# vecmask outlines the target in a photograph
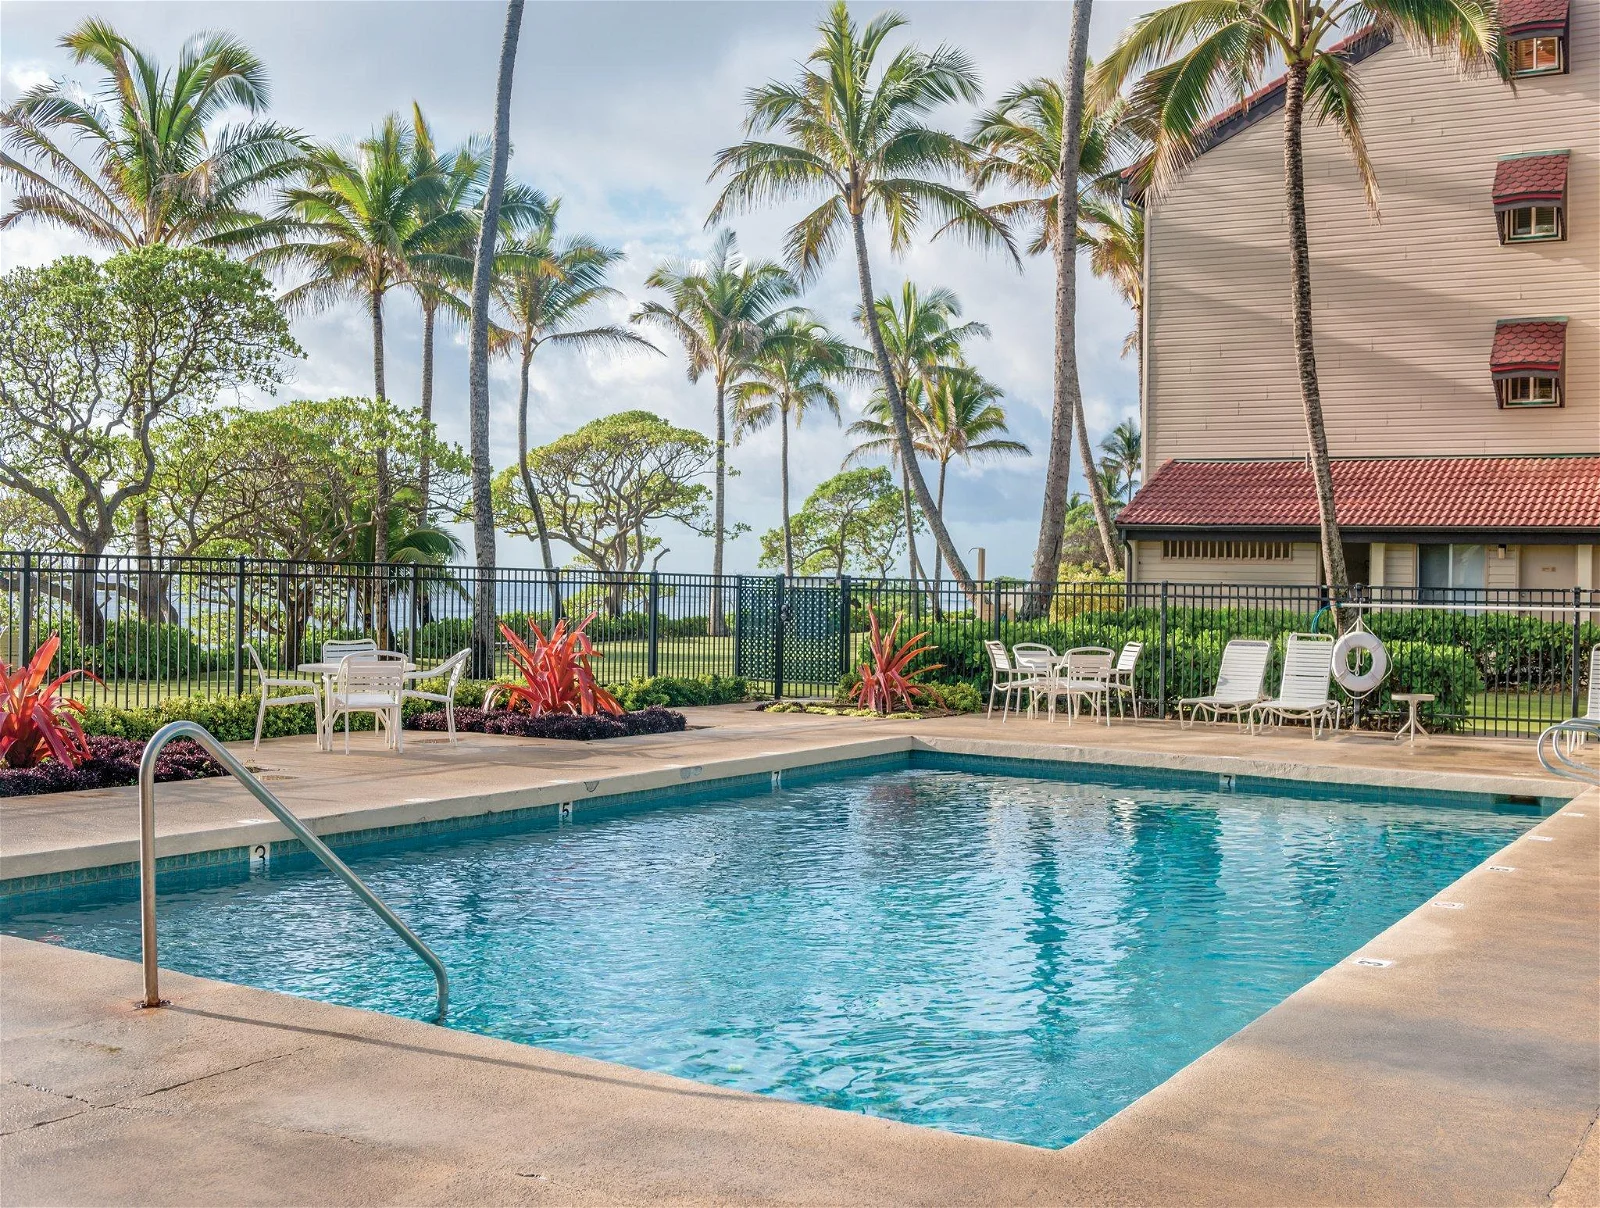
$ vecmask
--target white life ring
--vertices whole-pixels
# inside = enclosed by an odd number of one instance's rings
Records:
[[[1353,695],[1363,695],[1376,689],[1386,676],[1390,664],[1385,646],[1377,636],[1366,630],[1357,629],[1346,633],[1337,640],[1332,651],[1333,675],[1340,685]],[[1359,664],[1359,655],[1363,650],[1371,655],[1371,666],[1364,674],[1354,670]]]

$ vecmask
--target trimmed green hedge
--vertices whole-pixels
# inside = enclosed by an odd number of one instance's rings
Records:
[[[92,706],[82,720],[86,734],[108,735],[146,741],[166,723],[186,719],[199,723],[224,742],[251,741],[254,735],[259,695],[213,697],[171,697],[149,707]],[[632,711],[655,705],[674,707],[738,702],[749,697],[749,685],[742,679],[721,676],[644,678],[610,688],[625,709]],[[263,726],[262,739],[314,734],[315,714],[310,704],[268,708]],[[495,681],[463,680],[456,689],[457,708],[481,708],[486,689]],[[409,718],[439,707],[428,701],[407,701],[404,715]],[[372,730],[372,715],[355,714],[351,719],[351,731]],[[423,681],[424,691],[443,691],[443,681]]]

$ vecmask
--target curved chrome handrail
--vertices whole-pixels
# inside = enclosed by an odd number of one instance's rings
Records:
[[[436,980],[438,1012],[434,1022],[443,1022],[449,1002],[447,973],[440,959],[341,860],[259,781],[253,773],[209,732],[195,722],[182,720],[163,725],[146,744],[140,766],[140,856],[142,955],[146,1007],[162,1006],[158,985],[155,852],[154,779],[157,755],[167,743],[178,737],[191,737],[218,761],[316,857],[347,884],[430,968]]]
[[[1563,736],[1576,735],[1600,741],[1600,720],[1574,718],[1552,724],[1541,733],[1536,743],[1536,753],[1543,768],[1554,775],[1588,784],[1600,785],[1600,772],[1562,753],[1560,740]]]

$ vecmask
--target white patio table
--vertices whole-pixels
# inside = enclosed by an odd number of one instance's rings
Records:
[[[320,676],[322,680],[322,691],[325,703],[331,700],[342,660],[318,660],[299,664],[296,669],[299,673]],[[403,663],[403,669],[408,672],[417,670],[417,665],[396,651],[377,651],[376,654],[388,656]],[[318,749],[332,750],[332,734],[324,735],[319,732],[318,739]],[[371,657],[369,661],[377,661],[376,657]],[[323,747],[326,736],[327,746]],[[325,716],[327,712],[326,706],[324,710]]]

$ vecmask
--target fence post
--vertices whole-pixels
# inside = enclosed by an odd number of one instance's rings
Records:
[[[647,657],[646,676],[652,678],[658,675],[659,613],[659,572],[653,568],[649,578],[647,602],[648,613],[647,622]]]
[[[1570,675],[1571,689],[1571,717],[1582,716],[1579,681],[1582,668],[1582,652],[1581,654],[1583,588],[1575,586],[1573,590],[1573,622]]]
[[[840,660],[839,679],[849,672],[852,660],[851,607],[851,578],[847,575],[841,575],[839,579],[840,600],[839,611],[840,644],[839,649]]]
[[[1167,580],[1163,579],[1160,584],[1161,588],[1158,655],[1158,683],[1157,718],[1165,718],[1167,710],[1168,658],[1168,615],[1169,585]]]
[[[992,584],[992,632],[994,640],[1001,640],[1001,584],[997,581]]]
[[[785,597],[786,577],[781,573],[775,576],[775,602],[773,632],[773,693],[775,701],[783,698],[784,683],[783,659],[785,639]]]
[[[245,556],[242,554],[237,557],[234,602],[234,694],[241,697],[244,692],[244,680],[243,653],[245,626]]]
[[[418,616],[420,597],[417,566],[414,562],[410,567],[410,587],[408,609],[408,638],[407,655],[413,662],[416,658],[416,645],[418,633]]]
[[[27,663],[32,653],[33,589],[32,551],[23,551],[22,558],[21,602],[21,648],[18,658],[19,665]]]
[[[744,676],[742,642],[743,638],[742,575],[734,575],[735,599],[733,633],[733,660],[735,678]],[[715,634],[715,626],[708,617],[709,633]],[[713,602],[717,604],[720,592],[712,591]],[[724,586],[719,581],[716,586]]]

